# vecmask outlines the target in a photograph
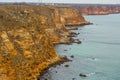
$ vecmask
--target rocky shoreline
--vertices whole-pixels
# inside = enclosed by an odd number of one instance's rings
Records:
[[[55,66],[63,64],[66,62],[73,61],[71,60],[66,56],[65,56],[58,61],[54,63],[49,65],[48,67],[43,70],[42,71],[40,75],[38,76],[37,80],[38,80],[42,79],[40,78],[44,76],[44,74],[46,74],[49,69],[49,68],[53,67],[57,67]],[[76,33],[72,32],[68,35],[69,41],[70,42],[56,43],[53,45],[57,45],[62,44],[71,45],[73,43],[77,43],[78,44],[82,43],[79,39],[75,39],[73,38],[80,34],[81,33]],[[78,28],[73,26],[77,26],[88,25],[94,24],[92,23],[88,22],[84,24],[75,25],[77,24],[69,25],[65,25],[65,26],[70,28],[67,30],[78,30]],[[83,77],[88,77],[86,75],[81,73],[80,76]],[[74,55],[69,56],[72,58],[74,58]],[[65,65],[65,67],[69,67],[69,65]],[[47,78],[42,78],[46,80],[47,80]],[[66,51],[68,50],[63,50]],[[73,79],[74,79],[74,78],[73,77]]]
[[[63,56],[61,57],[60,58],[60,59],[56,61],[53,63],[52,63],[47,67],[41,71],[39,77],[38,75],[37,80],[41,80],[39,79],[47,72],[49,68],[54,67],[57,65],[60,65],[66,62],[72,61],[66,57],[68,56]]]
[[[63,57],[57,54],[54,49],[54,45],[59,44],[67,44],[76,43],[80,44],[82,42],[77,39],[73,39],[72,37],[78,35],[69,31],[74,28],[68,29],[67,29],[65,25],[69,24],[69,23],[74,25],[71,26],[75,26],[75,24],[85,25],[88,24],[88,23],[80,13],[77,9],[72,8],[68,6],[63,6],[43,5],[35,5],[17,4],[1,4],[0,7],[0,56],[0,79],[5,80],[35,80],[39,74],[42,74],[44,70],[56,64],[62,63],[69,60],[64,56]]]

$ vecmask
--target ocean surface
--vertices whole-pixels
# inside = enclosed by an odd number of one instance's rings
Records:
[[[110,15],[95,15],[85,16],[86,20],[93,22],[93,25],[79,26],[78,30],[73,30],[73,32],[80,33],[76,38],[80,39],[83,42],[80,44],[73,43],[72,45],[66,45],[60,44],[62,45],[56,45],[55,48],[58,54],[59,53],[61,55],[67,55],[70,60],[71,58],[72,62],[67,62],[61,65],[58,65],[55,67],[50,68],[45,75],[44,75],[42,80],[46,79],[47,80],[120,80],[120,14],[112,14]],[[81,73],[87,75],[87,77],[82,77],[78,75]],[[69,57],[74,54],[74,58]],[[70,65],[67,67],[65,67],[65,65]]]

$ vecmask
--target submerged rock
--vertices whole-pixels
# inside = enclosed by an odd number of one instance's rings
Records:
[[[67,49],[63,50],[66,51],[67,51]]]
[[[70,66],[66,64],[65,66],[64,64],[64,67],[68,67]]]
[[[83,77],[87,77],[87,75],[82,73],[80,73],[79,76]]]
[[[72,58],[74,58],[74,55],[69,56]]]

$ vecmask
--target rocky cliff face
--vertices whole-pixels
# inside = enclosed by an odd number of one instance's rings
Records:
[[[78,25],[82,24],[87,23],[87,20],[86,22],[84,18],[78,10],[70,8],[66,9],[68,8],[61,8],[60,11],[62,16],[65,20],[65,25]]]
[[[28,27],[17,26],[13,26],[10,28],[6,28],[5,30],[1,30],[0,33],[0,79],[3,80],[34,80],[41,70],[47,67],[49,64],[54,62],[59,59],[55,52],[52,44],[44,31],[45,30],[36,30],[37,27],[30,28]]]
[[[52,17],[53,15],[53,20],[55,24],[56,28],[55,29],[55,33],[56,31],[59,41],[54,43],[70,43],[71,42],[67,36],[68,36],[72,33],[70,31],[66,29],[66,26],[73,25],[77,25],[88,24],[90,23],[86,21],[82,15],[78,10],[73,8],[69,6],[48,6],[49,8],[53,10]]]
[[[102,15],[111,14],[120,13],[120,5],[97,5],[93,4],[95,5],[90,4],[92,5],[88,5],[82,4],[84,5],[73,5],[74,7],[82,11],[83,14],[94,15]]]
[[[39,14],[38,16],[36,9],[34,9],[30,6],[24,6],[18,5],[20,6],[12,5],[6,5],[8,6],[3,5],[5,6],[0,6],[3,9],[0,9],[0,49],[0,80],[35,80],[37,75],[39,75],[39,72],[47,67],[48,67],[48,65],[57,61],[60,59],[56,54],[54,50],[53,45],[51,41],[48,36],[50,36],[46,32],[44,28],[45,28],[43,19],[40,17],[43,17]]]
[[[61,7],[58,7],[60,16],[61,16],[61,22],[62,20],[63,24],[68,25],[76,25],[87,24],[88,23],[84,18],[82,15],[77,9],[69,7],[63,7],[65,6]]]
[[[81,24],[82,22],[86,22],[82,16],[80,17],[77,11],[73,9],[69,8],[61,8],[57,6],[57,7],[46,6],[26,5],[0,5],[0,80],[35,80],[36,78],[42,70],[46,68],[51,64],[56,62],[57,61],[61,60],[62,57],[58,56],[55,51],[53,45],[53,43],[62,43],[69,42],[69,38],[67,36],[71,33],[65,28],[65,24]],[[72,15],[69,14],[72,13]],[[70,21],[68,20],[71,19]],[[68,16],[67,14],[68,12]],[[75,15],[75,19],[74,17]]]

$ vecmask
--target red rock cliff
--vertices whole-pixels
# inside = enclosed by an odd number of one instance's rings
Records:
[[[80,4],[76,5],[71,5],[73,6],[79,10],[81,10],[83,14],[94,15],[104,15],[109,14],[120,13],[120,5],[109,5],[105,4],[107,5],[101,5],[103,4],[99,5],[93,4],[87,4],[89,5],[85,4],[80,5],[82,4],[78,5]]]

